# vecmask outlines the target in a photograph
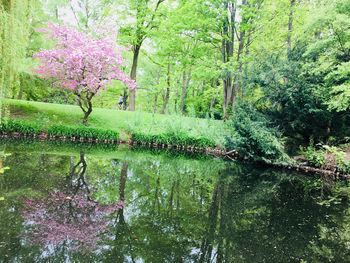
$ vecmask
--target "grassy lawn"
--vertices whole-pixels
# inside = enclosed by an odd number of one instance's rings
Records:
[[[223,141],[226,131],[224,123],[221,121],[195,118],[172,115],[150,114],[152,113],[123,111],[98,108],[94,108],[92,113],[89,118],[89,126],[91,127],[119,131],[122,137],[127,135],[133,131],[141,132],[145,134],[151,133],[156,134],[168,131],[183,131],[191,135],[201,135],[205,137],[213,139],[219,145],[223,145]],[[60,124],[68,125],[74,127],[81,126],[81,119],[83,115],[81,109],[77,106],[28,101],[4,99],[2,101],[5,111],[7,111],[11,119],[18,119],[32,121],[45,128],[53,125]]]

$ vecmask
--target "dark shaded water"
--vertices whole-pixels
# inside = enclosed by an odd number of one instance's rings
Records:
[[[0,147],[0,168],[9,167],[0,176],[0,262],[350,262],[350,218],[347,197],[348,188],[345,182],[336,184],[321,178],[310,178],[300,175],[209,159],[197,159],[121,149],[104,150],[34,143],[9,143],[1,142]]]

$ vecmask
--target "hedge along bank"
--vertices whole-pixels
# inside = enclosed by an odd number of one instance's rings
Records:
[[[62,125],[55,125],[48,128],[44,129],[36,124],[31,122],[19,120],[9,120],[1,123],[0,126],[0,132],[2,136],[19,137],[25,137],[43,139],[54,139],[61,140],[82,141],[94,142],[113,143],[119,143],[119,133],[115,131],[106,130],[87,127],[85,126],[73,127]]]
[[[4,137],[25,137],[44,140],[54,140],[103,143],[107,144],[122,143],[119,139],[119,133],[115,131],[92,128],[84,126],[73,127],[61,125],[55,125],[45,129],[41,128],[37,124],[21,120],[9,120],[0,124],[0,135]],[[204,137],[194,137],[182,132],[177,133],[171,132],[152,135],[150,134],[132,133],[130,144],[134,144],[157,148],[174,148],[178,150],[183,150],[193,152],[202,152],[227,157],[232,160],[231,156],[235,158],[239,157],[237,151],[233,150],[229,152],[216,148],[213,141]],[[294,164],[282,165],[274,164],[274,166],[302,171],[307,173],[309,172],[327,175],[333,175],[339,177],[349,179],[350,175],[337,171],[332,171],[325,169],[321,169],[309,166]]]
[[[116,131],[100,129],[83,126],[74,127],[63,125],[54,125],[44,129],[35,123],[21,120],[8,120],[2,122],[0,125],[0,132],[2,136],[9,137],[25,137],[42,139],[79,141],[84,142],[109,143],[126,143],[120,140],[119,132]],[[223,154],[224,151],[217,149],[214,140],[201,136],[196,137],[188,135],[184,132],[180,132],[176,133],[172,132],[168,132],[159,134],[146,134],[138,132],[130,132],[130,139],[129,143],[139,145],[146,145],[151,147],[164,148],[175,148],[179,150],[183,150],[197,152],[205,152],[219,154]]]
[[[180,150],[185,150],[191,152],[203,152],[211,154],[220,155],[224,155],[225,153],[224,149],[220,149],[215,143],[214,141],[208,138],[201,136],[196,137],[180,131],[181,132],[168,132],[157,134],[145,134],[137,132],[131,132],[131,142],[134,144],[152,147],[159,148],[174,148]]]

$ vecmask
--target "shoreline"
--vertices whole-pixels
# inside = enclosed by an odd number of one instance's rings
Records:
[[[99,145],[124,145],[145,147],[149,149],[170,150],[174,150],[178,152],[194,153],[221,158],[228,161],[237,161],[241,159],[238,152],[235,150],[227,151],[220,149],[207,147],[207,148],[202,147],[179,145],[165,144],[155,143],[157,142],[150,143],[133,141],[132,139],[127,141],[116,139],[118,140],[104,139],[106,140],[74,136],[51,136],[46,133],[36,134],[27,134],[16,132],[0,132],[0,138],[15,139],[26,139],[40,141],[44,142],[47,141],[70,142],[77,143],[87,143]],[[303,163],[295,164],[276,164],[260,163],[267,166],[299,172],[306,174],[316,174],[330,177],[334,180],[350,180],[350,174],[340,173],[335,167],[331,169],[323,169],[318,167],[314,167]]]

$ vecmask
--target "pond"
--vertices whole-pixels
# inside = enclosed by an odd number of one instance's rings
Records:
[[[89,146],[57,145],[53,143],[2,141],[0,145],[0,167],[3,172],[0,176],[0,262],[350,262],[350,224],[349,205],[347,196],[348,188],[346,181],[335,183],[329,180],[244,164],[223,161],[218,159],[178,155],[123,147],[104,149]]]

